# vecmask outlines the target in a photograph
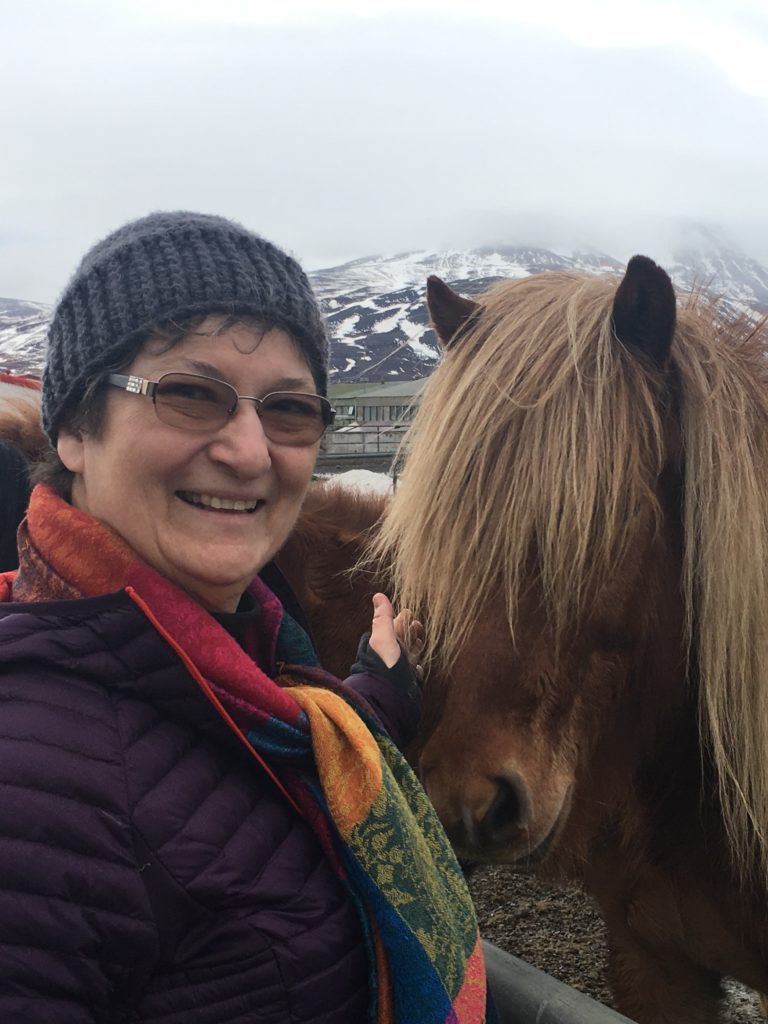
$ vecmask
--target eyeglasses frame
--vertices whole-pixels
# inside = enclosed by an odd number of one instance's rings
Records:
[[[154,381],[135,375],[111,373],[105,378],[107,383],[131,394],[139,394],[152,398],[153,405],[157,411],[156,396],[157,388],[164,377],[181,375],[202,380],[213,381],[230,389],[235,397],[234,403],[228,412],[226,421],[222,426],[226,425],[236,415],[240,401],[251,401],[255,403],[258,416],[265,401],[274,394],[282,394],[319,399],[324,413],[324,428],[314,443],[320,440],[327,429],[333,425],[336,413],[328,399],[323,396],[312,393],[289,391],[281,391],[271,392],[262,398],[238,394],[233,386],[227,382],[211,376],[183,371],[169,371]],[[204,432],[178,426],[174,429],[187,430],[192,433],[200,433]]]

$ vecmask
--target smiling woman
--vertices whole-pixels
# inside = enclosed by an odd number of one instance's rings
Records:
[[[103,429],[96,435],[62,428],[58,437],[58,455],[73,475],[71,503],[113,528],[143,560],[183,588],[209,610],[235,612],[250,581],[283,544],[294,525],[311,475],[325,422],[320,410],[325,399],[314,394],[315,384],[302,352],[286,331],[258,329],[241,324],[222,328],[221,317],[211,316],[170,350],[150,339],[126,368],[128,381],[160,381],[151,397],[130,386],[109,391],[105,398]],[[268,402],[266,424],[262,408],[239,400],[230,380],[244,393],[271,398],[289,380],[295,385],[298,413],[282,398],[289,411],[280,413]],[[210,368],[211,378],[185,373],[203,363]],[[220,392],[233,394],[235,400],[217,404],[213,396]],[[299,421],[292,430],[289,422],[294,416]]]
[[[421,696],[399,640],[418,640],[419,625],[409,627],[378,594],[369,641],[364,637],[352,676],[343,683],[321,670],[296,601],[271,560],[294,527],[312,473],[320,439],[333,416],[326,398],[327,340],[315,297],[298,263],[265,240],[219,217],[178,212],[152,215],[122,227],[87,253],[53,314],[42,393],[43,425],[54,447],[41,467],[19,538],[19,570],[0,579],[0,1020],[48,1021],[268,1022],[453,1021],[480,1024],[487,1019],[484,969],[472,905],[447,840],[399,750],[415,731]]]

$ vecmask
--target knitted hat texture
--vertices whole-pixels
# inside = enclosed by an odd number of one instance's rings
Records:
[[[266,326],[283,329],[300,345],[321,395],[326,393],[329,345],[320,310],[306,275],[296,261],[269,241],[222,217],[183,211],[155,213],[127,224],[97,243],[84,257],[57,304],[49,329],[47,355],[42,380],[42,424],[54,444],[62,420],[77,407],[88,385],[109,368],[129,363],[154,327],[196,314],[253,315]]]

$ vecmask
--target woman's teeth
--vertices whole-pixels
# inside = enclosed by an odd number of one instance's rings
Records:
[[[206,508],[221,510],[244,512],[254,512],[263,502],[259,500],[231,500],[207,494],[192,492],[179,491],[179,496],[186,502]]]

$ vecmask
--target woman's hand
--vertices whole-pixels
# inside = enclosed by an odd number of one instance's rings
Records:
[[[403,610],[396,617],[391,602],[384,594],[378,593],[373,596],[373,605],[374,611],[369,646],[381,659],[388,669],[396,665],[403,650],[411,665],[417,668],[418,660],[424,646],[424,633],[422,623],[413,619],[409,610]]]

